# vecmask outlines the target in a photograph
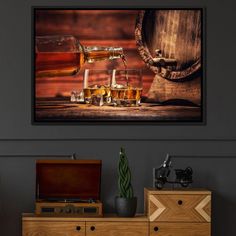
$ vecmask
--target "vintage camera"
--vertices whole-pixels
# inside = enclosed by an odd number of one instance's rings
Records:
[[[171,158],[169,154],[167,154],[167,156],[165,160],[161,166],[157,168],[153,168],[153,187],[158,189],[162,189],[164,187],[165,183],[178,184],[179,184],[183,187],[188,187],[193,181],[192,177],[193,173],[193,171],[191,167],[187,167],[186,169],[174,169],[175,173],[175,180],[170,180],[169,178],[171,171]]]

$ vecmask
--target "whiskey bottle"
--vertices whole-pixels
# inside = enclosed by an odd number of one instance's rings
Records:
[[[36,77],[44,77],[65,76],[74,75],[78,73],[81,67],[86,62],[91,63],[102,60],[110,60],[120,58],[124,59],[123,48],[119,47],[108,47],[92,46],[86,47],[81,45],[79,41],[73,36],[69,35],[65,35],[61,36],[40,36],[36,37],[35,46],[35,73]]]

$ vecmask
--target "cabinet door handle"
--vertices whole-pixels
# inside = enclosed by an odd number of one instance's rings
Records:
[[[93,231],[95,230],[95,226],[91,226],[90,228],[92,232]]]
[[[76,229],[78,231],[82,230],[81,229],[81,226],[77,226]]]
[[[181,205],[183,204],[183,201],[182,200],[178,200],[178,204]]]
[[[156,225],[154,228],[154,231],[156,231],[156,233],[159,229]]]

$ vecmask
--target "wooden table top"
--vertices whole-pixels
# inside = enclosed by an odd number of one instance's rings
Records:
[[[121,221],[133,221],[148,222],[148,217],[144,215],[139,215],[139,214],[134,217],[118,217],[117,215],[113,214],[106,214],[102,217],[92,217],[72,216],[40,216],[36,215],[33,213],[23,213],[22,216],[22,220],[25,221],[36,221],[34,220],[41,221],[97,221],[105,221],[109,222],[116,221],[114,222]]]
[[[67,100],[49,98],[47,99],[41,99],[36,101],[36,105],[35,116],[36,120],[45,121],[55,120],[60,121],[80,121],[87,120],[110,121],[118,121],[122,120],[127,121],[174,121],[178,120],[185,121],[199,121],[201,117],[201,108],[195,106],[166,105],[162,105],[154,103],[142,103],[141,106],[135,107],[125,107],[103,106],[96,106],[88,104],[77,103],[73,103]]]

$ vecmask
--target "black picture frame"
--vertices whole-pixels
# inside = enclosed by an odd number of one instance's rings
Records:
[[[173,125],[206,125],[207,112],[206,111],[207,107],[206,100],[207,95],[206,88],[206,9],[203,7],[160,7],[156,6],[150,7],[91,7],[83,7],[51,6],[31,6],[31,17],[32,21],[31,28],[32,35],[31,40],[31,77],[32,91],[31,95],[32,99],[31,106],[31,121],[32,125],[97,125],[133,125]],[[201,115],[199,116],[198,120],[185,119],[179,120],[171,120],[173,119],[165,120],[114,120],[106,119],[100,120],[92,119],[70,120],[63,119],[59,120],[55,119],[45,120],[41,120],[37,119],[36,110],[36,99],[35,95],[36,93],[35,70],[35,38],[36,34],[35,27],[35,20],[36,22],[35,11],[38,10],[200,10],[201,14],[201,62],[202,66],[201,71],[201,100],[200,111]]]

